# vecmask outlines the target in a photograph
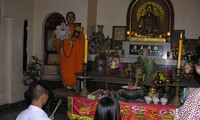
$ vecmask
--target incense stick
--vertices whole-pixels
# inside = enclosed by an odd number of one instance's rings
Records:
[[[62,99],[60,99],[55,108],[52,114],[50,115],[53,116],[54,115],[58,108],[61,104],[62,103]]]

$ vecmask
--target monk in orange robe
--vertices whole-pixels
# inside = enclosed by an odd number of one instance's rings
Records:
[[[75,88],[76,84],[76,77],[75,73],[83,72],[84,51],[84,42],[85,38],[83,32],[83,28],[74,24],[75,18],[75,13],[70,11],[66,15],[67,26],[69,26],[70,30],[70,34],[68,38],[63,41],[62,45],[61,46],[61,40],[57,39],[55,41],[55,45],[57,50],[60,67],[61,71],[62,81],[64,88]],[[62,49],[61,48],[63,45]]]

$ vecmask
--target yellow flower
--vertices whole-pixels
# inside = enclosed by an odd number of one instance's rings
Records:
[[[116,62],[114,61],[112,61],[111,65],[111,69],[115,69],[116,67]]]

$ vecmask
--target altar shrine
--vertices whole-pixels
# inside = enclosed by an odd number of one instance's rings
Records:
[[[183,102],[184,91],[180,94],[183,88],[192,87],[196,87],[198,86],[191,76],[185,80],[183,73],[182,68],[188,61],[187,57],[194,53],[191,51],[187,51],[184,41],[185,38],[184,31],[178,31],[174,30],[173,26],[174,22],[174,11],[172,3],[169,1],[160,0],[150,1],[142,1],[134,0],[130,2],[127,12],[127,14],[126,39],[122,36],[118,38],[113,34],[112,48],[101,51],[96,59],[92,60],[88,59],[90,64],[90,68],[88,73],[88,77],[94,76],[91,78],[89,78],[88,82],[94,82],[98,83],[92,85],[94,86],[101,83],[105,83],[104,89],[114,89],[107,86],[110,84],[118,84],[122,85],[125,84],[127,85],[131,82],[136,85],[141,83],[142,80],[144,82],[143,86],[149,86],[150,92],[153,92],[153,97],[157,94],[167,95],[170,102],[174,96],[179,96],[179,100],[182,100],[180,103]],[[112,62],[113,59],[118,59],[121,67],[117,68],[117,62],[112,66],[116,71],[121,70],[116,74],[112,74],[111,68],[108,67]],[[144,66],[143,60],[150,59],[154,59],[152,65],[156,65],[154,66],[149,65]],[[138,58],[142,59],[141,65],[139,69],[145,69],[146,66],[146,71],[141,70],[138,74]],[[77,82],[77,88],[79,92],[81,81],[78,77]],[[151,74],[147,81],[151,81],[147,85],[145,80],[148,72]],[[160,83],[155,81],[156,76],[155,75],[156,73],[163,74],[158,77]],[[90,74],[95,72],[102,75]],[[118,78],[119,79],[124,82],[119,82]],[[116,43],[120,43],[119,47]],[[151,70],[149,70],[149,66],[151,66]],[[158,94],[156,90],[160,90]],[[164,89],[167,90],[164,94]],[[174,106],[178,107],[180,104]],[[178,85],[178,91],[176,87],[177,87]],[[115,34],[115,31],[112,32]],[[178,92],[174,92],[177,90]],[[116,80],[115,82],[114,77]]]
[[[171,51],[172,47],[171,35],[173,28],[173,23],[174,19],[173,16],[174,14],[173,7],[170,1],[159,0],[153,1],[141,1],[133,0],[129,5],[127,13],[127,25],[128,29],[127,36],[127,41],[122,42],[122,48],[125,52],[125,57],[134,59],[144,54],[143,50],[146,48],[147,50],[146,54],[151,57],[155,58],[155,59],[160,61],[168,59],[168,60],[172,60],[172,55]],[[172,63],[171,65],[176,65]]]
[[[148,120],[152,119],[161,120],[173,120],[173,116],[175,112],[175,107],[170,106],[166,105],[158,105],[142,103],[126,103],[122,101],[120,101],[120,111],[122,119],[123,120],[134,120],[143,119]],[[95,114],[96,106],[98,102],[98,100],[93,100],[82,97],[73,96],[69,96],[68,99],[68,110],[67,114],[69,118],[70,119],[75,120],[73,119],[80,120],[93,120],[94,114]]]
[[[185,30],[178,31],[174,30],[173,26],[174,22],[174,11],[173,6],[170,1],[162,0],[156,0],[152,1],[146,0],[140,1],[136,0],[132,0],[129,5],[127,12],[127,22],[125,27],[118,27],[121,28],[125,28],[125,36],[120,36],[122,31],[118,31],[119,36],[113,36],[112,41],[105,43],[105,37],[98,34],[99,31],[91,34],[93,37],[88,42],[85,51],[85,55],[83,69],[83,73],[76,73],[76,92],[77,96],[68,96],[68,109],[67,114],[70,120],[71,119],[83,120],[82,119],[92,120],[94,116],[97,104],[99,100],[95,97],[91,97],[95,99],[88,99],[88,95],[99,89],[110,90],[114,89],[117,91],[121,89],[128,93],[131,87],[139,88],[143,92],[138,98],[143,100],[138,102],[131,98],[127,99],[119,94],[118,98],[124,98],[122,99],[118,99],[120,102],[120,112],[123,120],[151,119],[155,120],[173,120],[174,113],[176,108],[182,105],[182,104],[186,99],[185,91],[189,88],[196,88],[200,86],[193,79],[189,71],[189,77],[185,80],[185,73],[183,73],[182,68],[186,63],[190,62],[187,57],[193,55],[193,50],[187,51],[184,42],[185,37],[184,34]],[[149,103],[144,100],[146,96],[151,98],[155,97],[159,99],[165,98],[169,101],[165,105]],[[90,56],[94,55],[95,52],[96,57],[92,58]],[[135,93],[135,89],[132,89],[131,93]],[[113,35],[118,32],[113,31]],[[192,66],[189,66],[191,70],[192,71]],[[97,46],[92,46],[93,43]],[[90,52],[88,56],[88,51]],[[130,95],[129,97],[134,97]]]

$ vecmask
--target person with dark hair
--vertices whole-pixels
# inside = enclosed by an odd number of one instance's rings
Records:
[[[63,86],[66,90],[67,89],[75,88],[76,84],[76,77],[75,73],[79,73],[83,72],[83,68],[84,52],[84,46],[85,38],[83,32],[83,27],[79,26],[74,23],[76,19],[75,14],[74,12],[70,11],[66,14],[66,20],[67,24],[66,25],[70,30],[68,37],[63,40],[62,40],[58,38],[55,41],[56,50],[57,50],[61,73]]]
[[[94,120],[121,120],[120,111],[120,107],[119,103],[117,99],[113,97],[105,97],[101,99],[98,104],[96,110]]]
[[[190,57],[191,57],[191,60],[193,64],[194,62],[194,66],[195,68],[195,64],[199,64],[200,62],[200,61],[197,60],[200,60],[200,45],[196,44],[198,45],[195,47],[195,52],[192,53]],[[193,72],[193,77],[194,81],[198,82],[200,85],[200,73],[199,75],[195,69]]]
[[[199,88],[193,92],[189,95],[184,103],[181,107],[177,108],[174,116],[174,120],[200,120],[200,88]],[[193,61],[195,66],[195,70],[198,75],[200,75],[200,53],[199,49],[196,49],[196,54],[193,59]]]
[[[28,97],[30,97],[31,101],[31,105],[25,110],[20,113],[17,117],[16,120],[53,120],[54,118],[54,116],[52,116],[48,117],[48,116],[42,109],[42,108],[47,102],[49,98],[49,92],[47,87],[40,83],[36,83],[32,85],[31,85],[28,90],[27,93]]]

